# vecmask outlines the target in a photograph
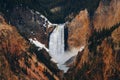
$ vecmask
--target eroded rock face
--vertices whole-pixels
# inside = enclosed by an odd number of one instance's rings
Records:
[[[54,26],[51,25],[51,24],[43,15],[36,11],[32,10],[28,8],[16,7],[15,9],[14,7],[13,13],[11,15],[10,20],[11,24],[15,25],[18,30],[23,37],[27,39],[31,39],[30,38],[34,39],[34,38],[38,40],[40,42],[44,44],[48,47],[49,38],[49,34],[53,31],[54,27]]]
[[[27,80],[33,79],[40,80],[38,79],[51,80],[58,80],[60,79],[56,76],[59,76],[61,80],[64,78],[66,80],[119,80],[120,78],[120,53],[120,22],[119,24],[120,18],[120,10],[119,12],[120,1],[118,0],[102,0],[99,5],[93,17],[93,20],[90,21],[88,12],[85,10],[82,11],[70,22],[66,28],[66,31],[68,28],[67,41],[67,47],[71,49],[71,48],[76,47],[74,48],[79,48],[84,45],[84,49],[80,52],[78,54],[76,58],[73,63],[69,63],[74,60],[73,59],[72,57],[66,64],[71,67],[64,77],[62,71],[59,71],[55,64],[50,61],[50,57],[46,51],[42,50],[38,51],[38,47],[37,49],[34,45],[28,45],[28,43],[24,38],[28,39],[31,38],[35,38],[39,41],[47,46],[48,44],[48,35],[53,31],[54,27],[52,28],[53,27],[48,28],[47,25],[48,27],[49,22],[45,21],[45,18],[39,17],[40,13],[31,10],[27,8],[16,8],[13,10],[13,14],[11,14],[10,22],[17,27],[17,28],[20,33],[19,35],[17,31],[14,27],[13,27],[7,24],[1,16],[0,19],[0,64],[0,74],[0,78],[7,80],[8,79],[12,80],[15,79],[29,79]],[[20,34],[24,36],[22,38]]]
[[[97,31],[101,31],[103,29],[109,29],[114,25],[120,22],[120,8],[119,10],[120,5],[120,1],[118,0],[104,0],[100,2],[99,6],[95,12],[93,22],[94,27]]]
[[[119,44],[120,42],[120,27],[115,30],[113,32],[111,36],[112,36],[114,43],[115,43]]]
[[[112,32],[111,33],[112,36],[107,37],[107,36],[99,43],[95,43],[92,45],[90,45],[86,46],[86,47],[83,51],[78,53],[76,60],[74,64],[71,68],[72,69],[69,69],[67,76],[72,75],[74,76],[71,76],[70,80],[78,79],[95,80],[104,80],[117,79],[119,80],[120,78],[119,72],[120,72],[119,66],[120,66],[119,60],[120,57],[119,52],[120,54],[119,38],[115,41],[118,36],[114,34],[119,34],[120,33],[116,31],[120,28],[117,28]],[[90,47],[96,47],[92,50],[90,50]],[[66,80],[69,79],[68,77]],[[99,41],[101,39],[100,37]],[[91,42],[93,42],[92,40]],[[102,34],[101,35],[102,37]],[[113,36],[114,35],[114,38]]]
[[[120,54],[119,56],[120,50],[120,42],[119,37],[120,32],[119,31],[120,25],[119,20],[120,22],[119,16],[120,18],[119,11],[120,1],[118,0],[103,0],[105,1],[101,1],[99,6],[97,10],[91,23],[93,23],[93,25],[92,27],[94,28],[92,33],[88,40],[86,41],[88,44],[83,51],[78,53],[76,60],[74,63],[74,64],[69,70],[66,75],[66,78],[70,80],[119,80],[120,78],[120,67],[119,69],[120,63],[119,64],[120,58]],[[71,74],[71,78],[70,76]],[[68,77],[69,75],[69,79]]]
[[[37,80],[48,80],[52,79],[53,80],[59,80],[59,78],[55,75],[58,75],[60,74],[58,69],[57,69],[56,65],[51,62],[48,62],[52,64],[44,64],[41,60],[43,57],[41,58],[37,58],[41,55],[37,56],[36,55],[35,53],[39,54],[39,52],[42,56],[42,54],[44,51],[45,50],[40,51],[36,51],[34,50],[38,48],[36,48],[33,46],[32,46],[22,37],[20,35],[17,31],[15,27],[7,24],[4,19],[0,15],[0,56],[0,79],[8,80],[20,80],[18,79],[25,80],[23,79],[28,80],[34,79]],[[46,58],[44,54],[44,60],[46,60]],[[50,61],[50,60],[51,59],[47,60]],[[47,67],[48,65],[49,67],[49,68]],[[54,77],[53,75],[54,73]],[[55,73],[56,71],[56,74]]]
[[[80,13],[75,17],[76,18],[72,20],[68,25],[68,47],[71,48],[76,47],[74,48],[79,48],[84,45],[86,45],[86,42],[88,38],[90,35],[91,31],[90,26],[89,15],[86,9],[82,11],[80,11]]]

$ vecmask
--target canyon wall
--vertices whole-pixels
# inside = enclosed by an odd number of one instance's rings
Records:
[[[29,44],[29,42],[24,39],[18,32],[15,27],[8,24],[7,24],[2,16],[0,16],[0,79],[7,80],[21,80],[19,79],[25,80],[29,80],[33,79],[38,80],[51,80],[49,79],[55,80],[59,80],[58,76],[60,71],[59,69],[58,71],[56,64],[50,62],[50,58],[46,51],[44,50],[38,51],[37,48],[36,49],[34,45]],[[45,65],[45,61],[49,63],[47,63]],[[44,55],[42,54],[43,52],[44,54]],[[47,67],[48,65],[49,67],[49,68]],[[37,54],[39,55],[36,55]],[[52,64],[49,64],[50,63]]]
[[[120,18],[119,10],[120,2],[119,0],[105,0],[100,2],[99,6],[95,12],[94,17],[93,15],[93,20],[92,20],[89,22],[93,25],[90,25],[91,29],[91,35],[89,36],[86,44],[87,44],[83,51],[78,53],[78,54],[73,66],[71,67],[66,75],[66,80],[102,80],[119,80],[120,78],[120,67],[119,69],[120,64],[119,62],[120,54],[119,56],[120,50],[120,38],[119,40],[120,32],[119,33],[120,26],[120,22],[119,24]],[[80,36],[77,40],[79,40]],[[70,76],[71,74],[71,78]]]

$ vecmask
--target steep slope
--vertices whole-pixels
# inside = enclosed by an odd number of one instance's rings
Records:
[[[89,35],[90,37],[91,32],[90,23],[89,14],[87,10],[86,9],[82,11],[80,11],[80,13],[69,23],[68,23],[67,27],[68,25],[68,37],[67,41],[69,49],[70,48],[75,48],[73,47],[77,48],[81,48],[79,47],[84,46],[86,45],[86,40],[87,42]]]
[[[27,41],[22,37],[20,35],[17,31],[14,26],[8,25],[2,17],[0,15],[0,56],[1,54],[0,59],[0,79],[7,80],[29,80],[33,79],[38,80],[59,80],[59,78],[54,74],[56,70],[51,66],[47,67],[46,66],[43,61],[39,61],[43,58],[37,58],[37,56],[36,55],[34,50],[38,48],[36,48],[33,46],[29,45]],[[38,55],[39,53],[40,55],[40,51],[36,51]],[[48,65],[52,65],[52,61],[51,64],[49,63]],[[51,70],[52,67],[55,71]],[[34,49],[33,51],[32,49],[34,48]],[[44,51],[43,49],[42,51]],[[41,53],[42,55],[42,52]]]
[[[104,0],[100,2],[99,6],[95,12],[94,16],[93,23],[94,28],[98,31],[101,31],[103,29],[109,29],[114,25],[120,22],[120,8],[119,10],[120,5],[120,1],[118,0]]]
[[[49,38],[49,34],[51,33],[55,26],[51,26],[53,25],[46,19],[48,18],[45,18],[42,14],[37,11],[32,10],[32,9],[20,7],[16,7],[16,9],[15,7],[11,15],[10,16],[10,23],[15,26],[16,26],[16,27],[19,32],[24,38],[28,40],[29,39],[34,39],[34,38],[43,44],[45,44],[46,47],[48,47]]]
[[[120,5],[120,0],[96,0],[97,1],[89,0],[51,0],[27,0],[29,1],[21,0],[15,0],[11,1],[7,0],[0,0],[0,9],[4,14],[8,22],[15,26],[8,25],[0,15],[0,79],[7,80],[29,80],[33,79],[38,80],[91,80],[120,80],[120,24],[120,13],[119,9]],[[52,33],[56,26],[51,24],[42,14],[36,11],[40,11],[48,17],[51,21],[56,22],[63,22],[66,20],[72,21],[67,23],[69,24],[65,26],[64,35],[65,33],[65,50],[78,49],[72,52],[65,52],[65,54],[70,53],[75,54],[79,54],[71,57],[66,63],[70,68],[67,73],[63,75],[63,71],[59,70],[56,63],[52,62],[50,57],[48,53],[49,53],[48,46],[50,34]],[[80,10],[80,12],[74,19],[74,17]],[[100,3],[97,9],[96,8],[99,1]],[[61,60],[64,59],[60,57]],[[84,10],[84,8],[88,8]],[[54,49],[54,42],[53,47]],[[60,32],[63,33],[63,31]]]
[[[78,53],[76,60],[74,61],[74,65],[70,68],[66,75],[66,80],[102,80],[119,80],[120,78],[120,67],[119,69],[120,63],[120,54],[120,38],[119,40],[120,34],[120,30],[119,32],[120,26],[120,21],[119,16],[120,18],[119,11],[120,1],[118,0],[102,0],[100,3],[100,4],[94,15],[93,19],[91,22],[91,24],[94,24],[89,26],[91,26],[91,30],[92,32],[90,37],[88,37],[88,39],[86,44],[87,44],[83,51]],[[76,39],[79,40],[79,39],[80,38]]]

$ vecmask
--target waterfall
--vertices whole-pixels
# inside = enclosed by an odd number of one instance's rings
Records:
[[[57,63],[58,68],[65,71],[63,72],[65,72],[70,68],[65,66],[67,65],[66,62],[70,62],[70,61],[73,57],[77,55],[78,51],[82,51],[84,48],[84,46],[80,48],[73,48],[68,50],[64,49],[66,48],[66,35],[68,35],[66,31],[65,33],[66,29],[64,29],[65,24],[67,24],[67,22],[63,24],[52,24],[46,17],[42,15],[38,12],[33,13],[35,12],[31,10],[32,15],[33,14],[37,14],[41,16],[39,17],[44,20],[44,22],[43,26],[49,28],[53,26],[57,26],[56,27],[50,35],[49,38],[49,49],[44,45],[46,44],[43,44],[40,42],[35,38],[34,39],[32,38],[29,39],[31,43],[36,45],[37,48],[38,46],[38,51],[42,49],[44,49],[48,52],[51,57],[51,61],[55,62],[56,63]],[[39,20],[38,23],[40,23]],[[33,33],[33,32],[34,31],[30,32]],[[65,36],[65,40],[64,38]]]
[[[49,45],[50,53],[55,55],[56,54],[60,55],[58,54],[64,54],[64,24],[58,24],[60,25],[56,25],[56,27],[50,36],[50,42],[49,43],[50,47]]]
[[[49,53],[52,58],[51,61],[55,62],[56,63],[57,63],[58,68],[65,71],[63,72],[66,72],[69,68],[70,67],[66,67],[65,62],[67,61],[78,54],[78,51],[82,51],[84,48],[84,46],[83,46],[79,48],[72,48],[71,50],[67,51],[64,50],[65,46],[64,39],[64,28],[65,24],[56,24],[55,23],[56,27],[53,31],[50,36],[50,37],[49,41],[50,39],[49,44]]]
[[[64,65],[63,65],[65,61],[64,58],[65,60],[64,55],[64,46],[65,48],[64,43],[64,25],[66,24],[58,24],[60,25],[56,25],[56,27],[53,32],[52,32],[50,36],[49,49],[50,53],[49,51],[51,57],[53,58],[51,60],[59,64],[56,65],[58,65],[58,69],[59,68],[62,70],[67,71],[68,68]]]
[[[64,48],[65,48],[64,37],[64,28],[65,24],[56,24],[55,23],[56,27],[53,31],[50,36],[50,37],[49,41],[50,39],[49,44],[49,53],[52,58],[51,61],[55,62],[56,63],[57,63],[58,68],[62,70],[64,70],[65,73],[66,71],[70,68],[65,66],[67,65],[63,64],[72,57],[77,55],[77,54],[79,50],[75,48],[73,48],[73,49],[69,51],[65,51]]]

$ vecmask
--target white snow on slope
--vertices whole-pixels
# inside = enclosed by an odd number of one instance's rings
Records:
[[[51,61],[55,62],[56,63],[57,63],[58,68],[65,71],[63,72],[66,72],[69,68],[70,67],[65,67],[67,66],[63,64],[71,58],[71,57],[76,56],[77,56],[78,52],[78,51],[82,51],[85,47],[86,46],[83,46],[79,48],[74,48],[68,51],[64,51],[64,43],[65,45],[64,40],[64,27],[66,23],[67,25],[67,22],[63,24],[54,24],[50,22],[47,18],[38,12],[37,11],[35,12],[31,10],[31,13],[35,14],[35,13],[40,15],[40,17],[44,19],[45,22],[44,22],[43,26],[48,28],[53,26],[57,26],[56,27],[53,31],[50,36],[49,49],[45,47],[45,45],[41,43],[37,40],[35,39],[37,38],[31,39],[31,38],[29,39],[31,43],[35,44],[35,45],[40,48],[37,50],[40,50],[44,48],[49,54],[52,58],[51,57]],[[40,25],[40,21],[36,21],[39,23]],[[33,33],[32,31],[31,33]]]
[[[48,28],[52,27],[53,26],[58,25],[56,24],[52,24],[45,16],[41,14],[40,17],[44,19],[45,19],[45,20],[45,24],[43,25],[45,28],[47,23],[46,22],[48,22]]]
[[[36,45],[36,47],[40,47],[39,48],[38,50],[45,49],[48,53],[49,51],[49,49],[45,47],[45,45],[41,43],[35,38],[34,37],[34,41],[31,37],[30,40],[29,38],[30,42]]]
[[[79,49],[80,52],[84,50],[85,46],[80,47],[80,51]]]
[[[39,12],[38,11],[30,10],[30,11],[32,14],[37,14],[40,15],[41,18],[43,18],[45,20],[44,22],[46,23],[43,24],[44,27],[48,27],[48,28],[57,25],[57,24],[52,24],[46,17]],[[38,19],[37,22],[38,24],[40,24],[40,21]],[[32,17],[32,19],[34,21],[34,16]],[[48,25],[47,24],[48,24]],[[46,25],[47,25],[47,26]]]

